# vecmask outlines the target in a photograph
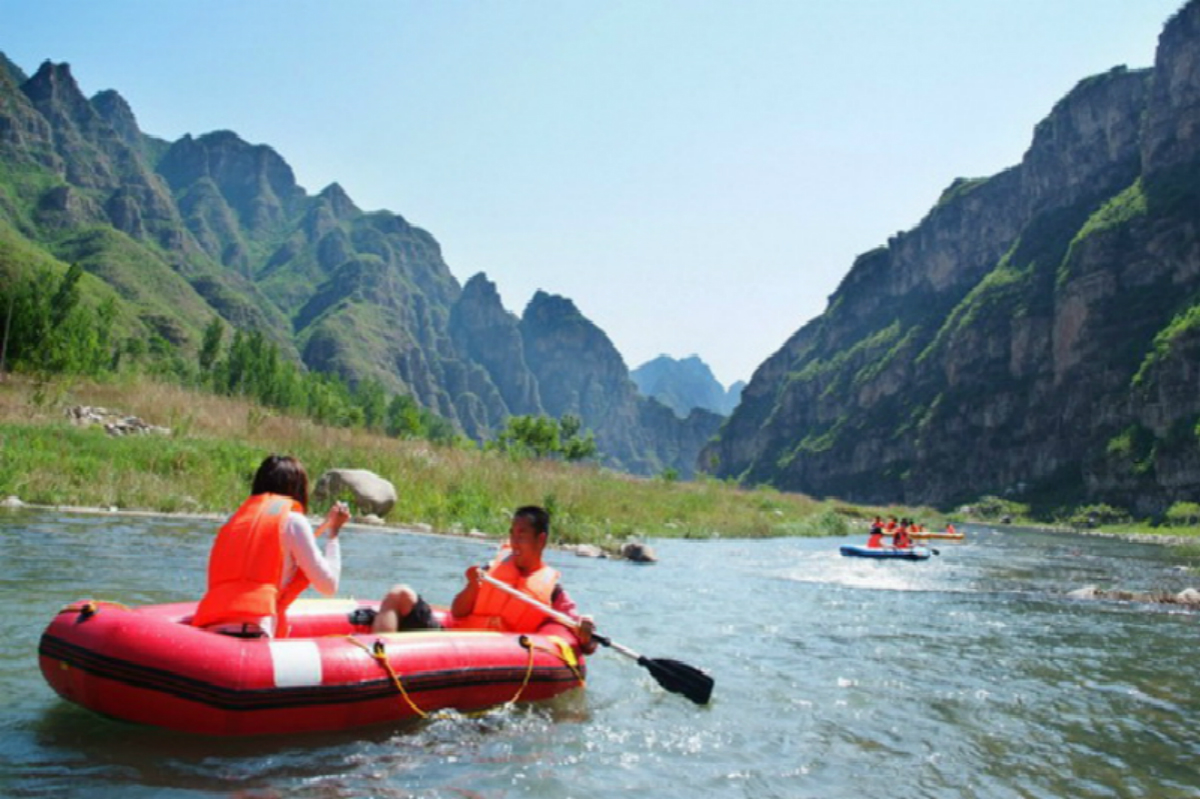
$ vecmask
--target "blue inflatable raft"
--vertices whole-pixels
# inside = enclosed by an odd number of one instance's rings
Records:
[[[840,547],[840,551],[843,556],[882,559],[925,560],[931,557],[931,552],[929,548],[919,546],[910,548],[896,549],[891,547],[877,548],[869,548],[865,546],[845,545]]]

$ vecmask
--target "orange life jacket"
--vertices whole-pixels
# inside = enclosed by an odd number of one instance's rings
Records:
[[[882,530],[881,530],[871,532],[867,545],[868,548],[882,548]]]
[[[209,559],[207,592],[198,605],[191,624],[198,626],[258,621],[264,617],[276,617],[276,636],[285,637],[287,633],[286,612],[291,603],[310,584],[308,577],[300,569],[286,587],[280,590],[284,560],[281,536],[290,511],[303,512],[303,506],[289,497],[273,494],[260,494],[249,497],[218,532]]]
[[[540,610],[508,594],[486,582],[481,582],[471,614],[465,617],[452,619],[450,624],[455,628],[489,629],[513,632],[534,632],[547,617]],[[488,575],[513,587],[547,605],[551,604],[554,590],[558,583],[559,572],[543,564],[529,575],[521,575],[506,550],[502,550],[487,570]]]

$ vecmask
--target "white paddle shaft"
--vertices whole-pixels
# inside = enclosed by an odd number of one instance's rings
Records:
[[[539,609],[549,616],[565,626],[578,630],[579,622],[575,619],[548,606],[531,596],[520,591],[515,588],[492,577],[481,569],[478,573],[481,579],[506,593]]]
[[[515,598],[537,608],[558,622],[572,629],[578,630],[580,625],[579,621],[546,605],[540,601],[492,577],[482,570],[478,572],[480,579]],[[603,643],[622,654],[636,661],[640,661],[641,657],[638,653],[624,646],[605,637],[593,634],[593,638]]]

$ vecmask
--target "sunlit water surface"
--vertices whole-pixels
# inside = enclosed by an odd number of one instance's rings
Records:
[[[649,797],[1154,797],[1200,797],[1200,616],[1168,606],[1071,600],[1064,594],[1087,583],[1136,590],[1177,590],[1200,580],[1180,570],[1168,549],[1107,539],[968,528],[968,543],[934,543],[940,555],[922,563],[841,558],[842,539],[654,541],[661,562],[648,566],[551,554],[573,596],[609,636],[652,657],[671,657],[709,670],[717,680],[713,703],[703,708],[662,690],[637,664],[604,649],[591,659],[589,687],[546,704],[345,733],[229,740],[179,734],[107,720],[58,699],[42,680],[36,661],[37,638],[59,607],[85,596],[136,604],[196,599],[200,592],[214,524],[204,521],[3,512],[0,527],[6,562],[0,581],[5,646],[0,650],[0,795],[25,797],[604,797],[634,794]],[[468,564],[486,561],[490,549],[473,541],[350,527],[343,538],[343,596],[376,598],[393,581],[411,582],[436,603],[449,602]]]

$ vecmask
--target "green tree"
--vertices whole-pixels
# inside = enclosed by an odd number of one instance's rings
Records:
[[[398,438],[412,438],[420,436],[423,430],[420,408],[412,397],[397,394],[392,397],[387,407],[384,424],[384,429],[387,435]]]
[[[595,456],[597,452],[597,446],[592,431],[583,429],[582,419],[574,414],[565,414],[559,421],[559,436],[561,453],[566,460],[572,462],[584,460]]]
[[[559,424],[547,416],[521,415],[509,417],[504,427],[497,436],[494,442],[497,449],[520,457],[542,458],[556,454],[560,451]]]
[[[1193,502],[1175,502],[1168,510],[1165,515],[1165,521],[1170,526],[1194,526],[1200,523],[1200,504]]]
[[[211,371],[219,355],[220,347],[224,332],[224,327],[219,318],[215,316],[205,329],[201,348],[198,356],[201,369],[206,373]]]
[[[377,379],[367,379],[360,382],[354,389],[352,395],[353,403],[362,411],[364,426],[368,429],[375,431],[384,429],[388,408],[388,397],[382,384]]]
[[[544,415],[527,415],[510,417],[489,447],[520,457],[546,458],[559,457],[569,461],[579,461],[596,455],[597,448],[592,431],[583,432],[582,421],[577,415],[566,414],[558,421]]]

